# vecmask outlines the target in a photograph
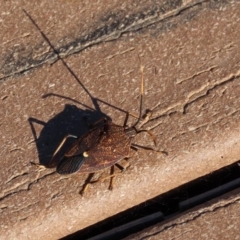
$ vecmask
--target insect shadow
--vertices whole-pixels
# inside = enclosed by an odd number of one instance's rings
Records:
[[[50,166],[49,164],[55,151],[66,135],[70,134],[75,135],[80,137],[86,133],[90,129],[86,123],[85,119],[90,122],[94,122],[101,118],[111,119],[106,115],[99,111],[83,110],[74,105],[66,104],[62,112],[59,113],[47,122],[42,121],[38,119],[31,117],[28,119],[35,142],[36,146],[38,152],[39,164],[48,167],[57,167],[55,166]],[[61,157],[63,154],[72,143],[73,138],[68,140],[56,157]],[[40,125],[43,127],[38,137],[35,128],[36,125]]]

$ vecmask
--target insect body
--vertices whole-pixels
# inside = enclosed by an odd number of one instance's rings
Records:
[[[57,172],[60,174],[70,174],[78,171],[87,173],[91,173],[95,172],[100,171],[108,167],[112,166],[119,161],[129,156],[130,148],[132,139],[136,132],[134,128],[125,128],[122,126],[117,125],[113,123],[109,120],[103,119],[100,123],[83,136],[76,141],[65,154],[64,156],[57,166]]]

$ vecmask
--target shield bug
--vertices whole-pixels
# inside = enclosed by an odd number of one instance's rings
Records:
[[[140,147],[145,149],[168,154],[164,152],[152,149],[154,148],[140,146],[132,143],[134,137],[141,132],[147,132],[152,138],[156,146],[155,138],[152,133],[147,130],[138,129],[137,127],[142,117],[143,93],[143,68],[141,64],[141,83],[140,106],[139,115],[137,121],[130,128],[127,125],[129,114],[127,114],[123,126],[118,125],[107,119],[101,119],[95,123],[87,133],[80,138],[73,135],[69,135],[64,138],[54,153],[48,167],[56,167],[57,172],[60,174],[72,174],[77,172],[90,173],[90,177],[83,187],[82,192],[84,192],[90,182],[91,178],[95,172],[101,171],[108,167],[112,167],[110,187],[112,190],[114,174],[114,166],[118,166],[122,171],[124,169],[117,163],[121,160],[129,157],[130,148]],[[58,59],[60,59],[64,65],[77,80],[78,79],[71,69],[68,66],[61,57],[46,36],[28,13],[23,9],[24,12],[40,32],[42,36],[57,55]],[[69,137],[76,138],[76,140],[65,153],[61,159],[57,158],[56,155],[59,151],[65,142]],[[150,113],[146,114],[145,123],[151,114],[151,111]]]
[[[72,174],[77,172],[82,173],[91,173],[92,175],[96,172],[104,170],[105,168],[112,167],[111,181],[109,187],[111,190],[113,186],[114,170],[114,165],[121,168],[117,163],[121,160],[129,157],[130,152],[130,148],[135,146],[140,147],[142,146],[131,143],[134,137],[141,132],[148,132],[155,142],[154,136],[147,130],[141,130],[136,127],[140,121],[142,116],[143,94],[143,68],[141,65],[141,86],[140,105],[139,116],[136,122],[129,128],[127,124],[129,114],[127,114],[123,126],[115,124],[112,121],[105,118],[96,122],[86,134],[79,138],[77,136],[69,135],[65,137],[53,155],[52,159],[49,164],[49,166],[56,166],[56,169],[59,174]],[[55,159],[55,156],[69,137],[77,138],[76,139],[60,160]],[[81,192],[82,193],[85,191],[89,183],[91,183],[91,177],[85,184]],[[158,151],[148,147],[143,147],[141,147],[150,150]]]

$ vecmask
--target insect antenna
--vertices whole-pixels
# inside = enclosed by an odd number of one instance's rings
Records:
[[[137,120],[133,125],[132,128],[135,128],[138,123],[140,122],[142,115],[143,98],[144,90],[144,85],[143,72],[144,68],[141,62],[140,55],[139,57],[140,63],[141,79],[141,86],[140,101],[139,116]]]
[[[156,138],[152,132],[151,134],[151,131],[145,129],[141,129],[141,125],[138,130],[136,127],[138,123],[139,124],[140,120],[141,122],[142,112],[143,101],[144,89],[144,83],[143,72],[144,68],[141,61],[140,56],[138,56],[140,61],[141,80],[141,88],[140,97],[140,101],[139,116],[136,122],[132,125],[133,126],[129,128],[129,130],[130,132],[133,128],[137,134],[142,132],[146,132],[151,137],[153,141],[155,146],[157,145],[156,140]]]

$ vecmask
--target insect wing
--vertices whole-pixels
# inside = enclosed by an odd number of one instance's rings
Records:
[[[94,129],[93,129],[86,134],[72,145],[58,165],[57,168],[57,172],[60,174],[70,174],[79,171],[82,165],[85,161],[86,159],[83,155],[84,153],[98,145],[98,144],[102,137],[103,130],[103,126],[101,126]]]
[[[70,147],[70,149],[66,152],[65,156],[67,157],[76,156],[80,155],[97,145],[101,139],[103,130],[103,126],[93,129],[87,133]]]
[[[71,174],[78,171],[81,167],[85,160],[85,157],[82,155],[77,155],[79,156],[65,157],[60,161],[60,162],[57,167],[57,172],[60,174]]]

